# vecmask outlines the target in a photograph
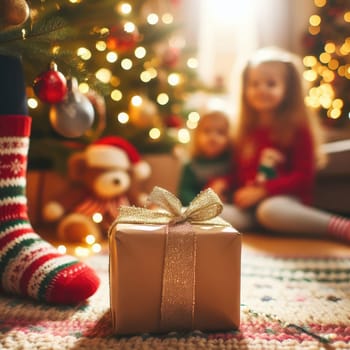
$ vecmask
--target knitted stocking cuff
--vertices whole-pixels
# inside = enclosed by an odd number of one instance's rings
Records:
[[[29,137],[31,129],[31,118],[27,116],[23,115],[0,115],[0,137]]]

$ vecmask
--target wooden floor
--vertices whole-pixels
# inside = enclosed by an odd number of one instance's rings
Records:
[[[350,257],[350,244],[346,244],[338,242],[327,240],[308,238],[284,237],[270,234],[254,233],[244,233],[242,236],[242,253],[249,252],[256,252],[260,254],[264,254],[276,256],[291,257]],[[44,238],[48,239],[56,247],[63,243],[66,246],[68,254],[76,255],[76,250],[77,244],[72,244],[50,240],[48,236]],[[108,242],[106,241],[101,242],[102,250],[106,253],[108,253]],[[84,259],[84,256],[78,256],[78,258]],[[94,254],[91,251],[88,255]]]
[[[302,257],[302,256],[321,257],[327,256],[344,257],[350,257],[350,244],[346,244],[328,240],[308,238],[282,237],[273,235],[256,233],[246,233],[242,235],[243,241],[243,245],[242,250],[256,251],[265,254]]]

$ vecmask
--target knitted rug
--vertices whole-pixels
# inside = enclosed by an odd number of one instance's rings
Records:
[[[102,280],[102,284],[98,291],[87,303],[74,307],[53,307],[11,297],[0,297],[0,349],[133,349],[294,349],[350,349],[350,258],[333,257],[323,258],[285,258],[244,251],[242,258],[242,286],[241,325],[239,330],[222,333],[203,333],[198,331],[187,334],[172,333],[162,336],[141,335],[130,337],[117,337],[112,334],[109,311],[108,268],[108,252],[90,257],[86,262],[96,269]]]

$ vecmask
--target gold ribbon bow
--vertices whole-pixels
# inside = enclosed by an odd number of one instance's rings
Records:
[[[155,187],[149,196],[149,200],[161,209],[155,210],[137,207],[121,207],[116,223],[141,224],[165,224],[166,241],[165,247],[162,282],[162,297],[160,311],[160,327],[162,331],[181,330],[193,330],[194,322],[196,254],[197,248],[196,236],[192,224],[230,226],[227,222],[217,216],[222,212],[222,203],[214,191],[210,189],[203,191],[193,200],[187,208],[183,208],[179,199],[163,188]]]
[[[192,201],[187,208],[183,208],[179,199],[169,191],[159,187],[154,187],[149,196],[149,201],[156,205],[161,209],[155,210],[140,207],[126,206],[121,206],[117,220],[118,223],[143,224],[169,224],[171,225],[186,222],[191,224],[206,225],[210,225],[231,226],[225,221],[217,216],[221,213],[223,207],[222,203],[217,195],[213,190],[209,188],[199,193]]]

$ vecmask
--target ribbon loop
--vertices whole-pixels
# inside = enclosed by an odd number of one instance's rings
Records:
[[[221,212],[223,207],[222,203],[216,193],[210,188],[199,193],[192,201],[187,208],[183,208],[179,199],[171,193],[164,189],[159,187],[154,187],[149,196],[149,201],[157,205],[161,209],[152,209],[130,206],[121,206],[119,210],[119,215],[112,227],[117,223],[138,224],[167,224],[174,225],[186,222],[193,224],[217,225],[224,226],[229,226],[231,225],[218,216]]]
[[[182,214],[182,205],[179,199],[174,195],[170,192],[162,188],[156,186],[152,191],[149,196],[149,201],[157,205],[161,208],[172,214],[174,217],[183,215]]]
[[[185,211],[185,215],[189,220],[190,222],[195,221],[202,221],[209,220],[216,217],[222,212],[223,206],[218,196],[212,189],[208,188],[208,189],[199,193],[193,200]]]

